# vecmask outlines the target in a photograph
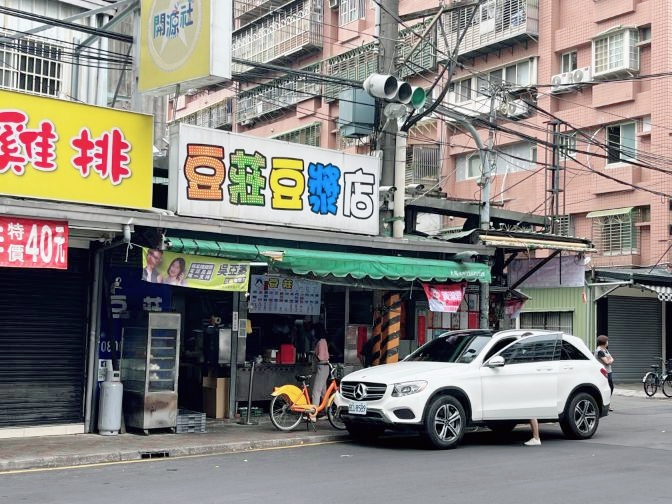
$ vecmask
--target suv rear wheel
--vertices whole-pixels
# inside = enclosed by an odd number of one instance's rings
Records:
[[[439,396],[434,399],[427,410],[422,436],[432,447],[440,449],[451,449],[457,447],[461,441],[464,435],[466,424],[466,415],[463,407],[459,401],[453,396]]]
[[[592,437],[596,431],[599,423],[599,412],[598,405],[594,398],[588,393],[581,392],[572,397],[569,402],[566,413],[560,423],[561,428],[566,437],[570,439],[588,439]]]

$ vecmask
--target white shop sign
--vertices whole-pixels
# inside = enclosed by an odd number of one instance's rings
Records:
[[[377,157],[347,154],[338,151],[181,124],[176,124],[171,130],[169,209],[180,215],[231,220],[280,226],[288,226],[372,235],[379,235],[379,190],[381,162]]]

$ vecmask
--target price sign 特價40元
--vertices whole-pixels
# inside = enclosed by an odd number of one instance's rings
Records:
[[[68,223],[63,221],[39,220],[15,217],[0,216],[0,267],[67,269],[68,265]]]

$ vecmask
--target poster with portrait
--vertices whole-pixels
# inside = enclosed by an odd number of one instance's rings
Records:
[[[152,283],[156,283],[200,289],[236,292],[248,292],[250,266],[249,262],[229,260],[215,257],[185,254],[143,247],[142,272],[142,280]]]
[[[467,284],[465,282],[453,284],[422,284],[427,297],[430,311],[435,312],[445,312],[452,313],[457,312],[465,294]]]

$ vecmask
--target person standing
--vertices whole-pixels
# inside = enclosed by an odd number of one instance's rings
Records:
[[[325,334],[324,328],[321,326],[315,326],[317,340],[314,351],[317,367],[313,384],[312,393],[312,405],[319,405],[321,397],[326,388],[326,384],[329,374],[329,369],[328,365],[330,357],[328,347],[328,343]]]
[[[608,349],[608,336],[604,335],[599,335],[597,338],[597,346],[594,354],[596,358],[604,367],[607,372],[607,377],[612,396],[614,388],[612,370],[612,364],[614,360]],[[610,405],[609,411],[613,411]]]

